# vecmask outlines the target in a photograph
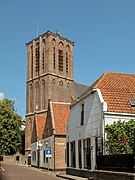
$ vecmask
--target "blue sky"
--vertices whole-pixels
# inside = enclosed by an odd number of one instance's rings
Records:
[[[4,96],[4,97],[15,100],[15,107],[17,108],[17,112],[24,118],[25,117],[26,101],[26,65],[27,60],[25,43],[33,39],[37,36],[37,23],[38,25],[38,33],[39,35],[49,30],[53,32],[59,31],[61,35],[75,42],[74,53],[74,77],[75,81],[89,85],[102,75],[106,71],[112,72],[135,73],[135,0],[56,0],[12,0],[1,0],[0,3],[0,78],[0,96]]]

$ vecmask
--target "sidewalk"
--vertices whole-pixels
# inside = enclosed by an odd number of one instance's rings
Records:
[[[65,172],[62,173],[61,171],[48,171],[47,169],[43,169],[29,166],[31,169],[39,171],[46,174],[55,175],[57,177],[64,178],[62,179],[76,180],[88,180],[88,178],[85,178],[71,175],[65,174]]]
[[[65,174],[56,174],[56,177],[58,177],[71,180],[88,180],[88,178],[85,178],[71,175]]]

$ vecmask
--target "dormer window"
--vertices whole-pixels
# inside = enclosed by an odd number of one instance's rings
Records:
[[[135,107],[135,99],[130,99],[129,101],[131,105],[131,107]]]

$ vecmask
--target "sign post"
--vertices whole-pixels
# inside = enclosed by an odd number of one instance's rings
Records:
[[[52,156],[52,150],[50,149],[46,149],[46,156],[48,159],[48,171],[49,169],[50,163],[50,159]]]

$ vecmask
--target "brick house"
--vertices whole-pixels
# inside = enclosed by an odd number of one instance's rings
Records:
[[[91,170],[94,170],[96,166],[96,156],[95,139],[98,138],[98,153],[106,154],[105,144],[106,140],[106,135],[105,128],[107,124],[111,124],[115,121],[122,120],[122,121],[126,120],[127,121],[131,119],[135,119],[135,74],[130,74],[116,73],[106,72],[96,81],[77,99],[71,104],[71,108],[68,122],[67,127],[67,173],[72,174],[76,174],[81,171],[81,173]]]
[[[69,108],[70,103],[56,102],[51,102],[49,99],[48,105],[48,109],[45,126],[43,131],[42,142],[42,154],[40,155],[42,158],[41,162],[40,167],[45,168],[52,170],[61,170],[66,168],[66,153],[65,155],[66,149],[66,128],[70,110],[70,106]],[[50,157],[49,155],[45,153],[49,150],[51,152]]]
[[[40,149],[41,151],[42,143],[42,135],[44,127],[46,120],[46,116],[44,115],[36,115],[33,123],[32,137],[31,142],[31,165],[34,166],[39,167],[41,162]]]

